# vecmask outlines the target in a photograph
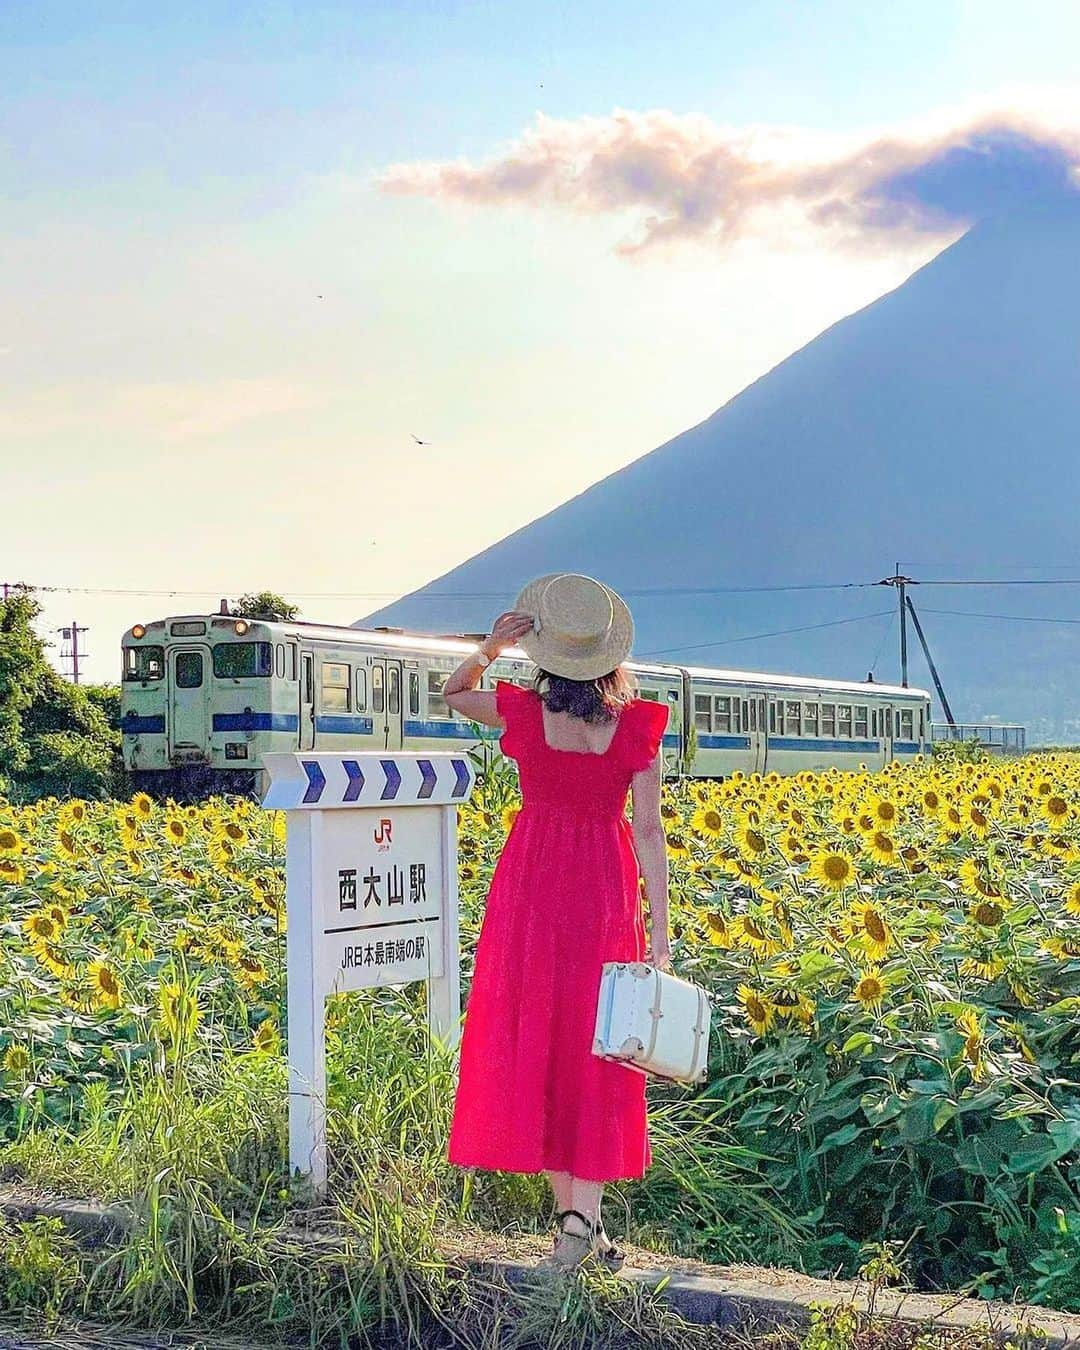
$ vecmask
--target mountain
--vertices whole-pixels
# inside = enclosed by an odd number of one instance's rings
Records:
[[[528,577],[555,570],[579,570],[601,577],[628,596],[637,625],[636,655],[708,665],[863,678],[873,663],[878,679],[898,679],[896,590],[868,585],[900,568],[922,581],[1080,577],[1077,511],[1080,501],[1080,204],[1078,200],[986,219],[892,292],[828,329],[700,423],[430,583],[361,621],[438,632],[484,630]],[[1033,740],[1080,741],[1080,585],[921,585],[910,588],[957,719],[1024,721]],[[925,662],[910,633],[910,682],[930,687]],[[747,589],[864,583],[853,589]],[[1046,615],[1070,624],[1035,622]]]

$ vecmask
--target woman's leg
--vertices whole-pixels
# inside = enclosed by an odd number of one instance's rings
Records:
[[[569,1207],[584,1215],[595,1228],[599,1224],[600,1210],[604,1184],[571,1177],[571,1203]]]
[[[561,1213],[574,1207],[572,1201],[572,1188],[573,1180],[568,1173],[550,1171],[546,1174],[554,1195],[557,1212]]]

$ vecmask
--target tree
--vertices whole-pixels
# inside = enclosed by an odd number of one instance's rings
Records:
[[[0,781],[4,790],[17,799],[31,800],[50,795],[102,798],[113,794],[121,780],[120,739],[115,713],[119,696],[109,688],[79,687],[64,680],[47,661],[45,644],[33,627],[41,608],[29,590],[18,590],[0,603]]]
[[[300,613],[299,607],[291,604],[275,593],[266,590],[261,592],[243,595],[232,604],[231,611],[235,616],[249,619],[273,621],[290,621],[296,619]]]

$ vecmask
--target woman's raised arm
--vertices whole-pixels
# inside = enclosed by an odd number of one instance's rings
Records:
[[[478,650],[488,660],[480,661],[471,653],[449,677],[443,689],[443,697],[448,705],[466,719],[503,730],[504,723],[497,710],[495,692],[477,690],[484,669],[506,649],[513,645],[534,626],[532,616],[512,611],[500,615],[493,626],[491,634],[480,643]]]

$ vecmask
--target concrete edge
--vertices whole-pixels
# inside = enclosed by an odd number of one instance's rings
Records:
[[[805,1326],[815,1303],[831,1307],[848,1304],[863,1312],[869,1311],[871,1292],[865,1282],[816,1280],[793,1272],[778,1272],[775,1281],[756,1280],[736,1272],[706,1276],[676,1269],[623,1267],[620,1277],[657,1292],[687,1321],[731,1328]],[[1080,1316],[1025,1304],[983,1301],[958,1295],[938,1295],[879,1289],[874,1308],[875,1317],[960,1333],[985,1330],[998,1344],[1036,1342],[1047,1350],[1080,1350]],[[135,1215],[123,1206],[68,1200],[0,1184],[0,1215],[20,1223],[41,1217],[60,1218],[78,1241],[92,1247],[118,1242],[134,1225]],[[480,1260],[466,1263],[468,1269],[498,1276],[515,1285],[530,1278],[533,1267],[518,1262]],[[279,1231],[279,1236],[300,1246],[319,1247],[338,1244],[329,1233],[293,1228]]]

